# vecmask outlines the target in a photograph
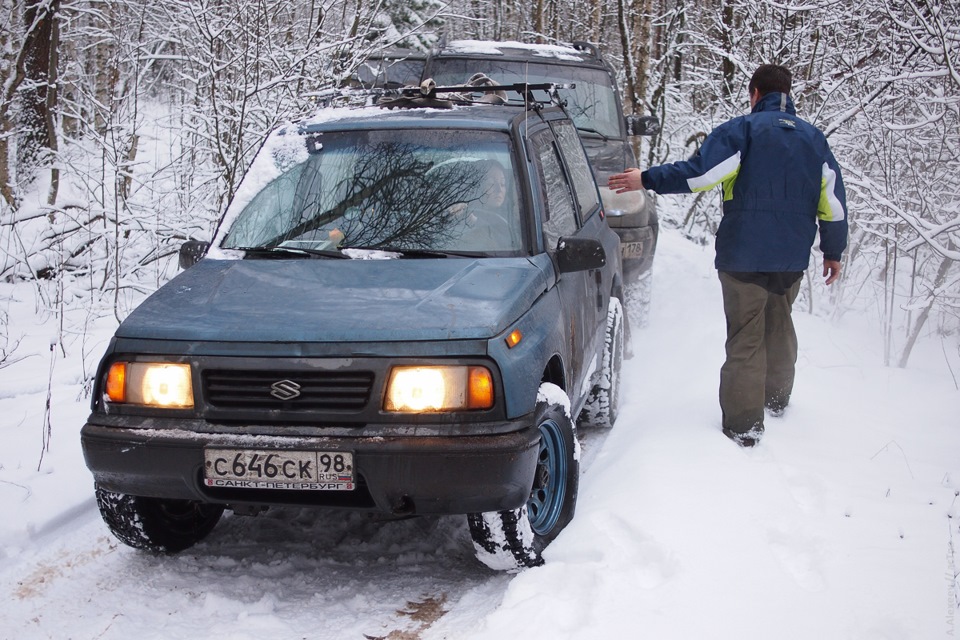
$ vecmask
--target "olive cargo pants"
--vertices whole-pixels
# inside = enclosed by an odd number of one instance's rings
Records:
[[[791,315],[793,304],[799,292],[801,273],[734,273],[720,271],[719,276],[721,284],[727,332],[726,345],[726,360],[721,369],[719,394],[724,430],[743,434],[753,429],[763,429],[764,405],[780,411],[788,403],[793,388],[798,347],[797,338]]]

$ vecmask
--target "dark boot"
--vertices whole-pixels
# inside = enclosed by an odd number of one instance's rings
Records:
[[[738,445],[744,448],[749,448],[758,444],[764,432],[764,428],[762,423],[758,423],[745,432],[735,431],[726,428],[722,429],[724,434]]]

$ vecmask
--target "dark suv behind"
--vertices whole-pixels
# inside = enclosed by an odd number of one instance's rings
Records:
[[[579,133],[600,189],[609,224],[620,236],[626,286],[627,305],[633,319],[643,323],[649,301],[651,269],[659,230],[655,200],[644,190],[618,195],[606,188],[608,175],[638,166],[630,137],[655,133],[659,127],[657,120],[648,116],[624,115],[615,72],[596,46],[585,42],[575,42],[571,45],[543,45],[508,42],[458,40],[445,42],[428,54],[405,50],[387,50],[371,58],[357,71],[357,79],[364,86],[394,87],[418,83],[428,78],[440,85],[464,84],[478,72],[501,84],[550,82],[562,85],[559,91]],[[522,101],[522,95],[507,93],[509,99]]]

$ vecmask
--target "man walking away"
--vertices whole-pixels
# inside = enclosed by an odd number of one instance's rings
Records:
[[[723,433],[743,447],[755,446],[764,432],[764,408],[773,416],[781,415],[788,403],[794,386],[797,340],[791,313],[819,226],[825,283],[829,285],[839,279],[848,230],[845,195],[840,169],[821,131],[798,117],[790,95],[792,80],[790,71],[780,65],[761,65],[748,83],[751,112],[720,125],[705,139],[698,153],[688,160],[653,167],[641,173],[637,168],[609,177],[609,187],[618,193],[643,187],[661,193],[694,193],[722,186],[723,214],[716,238],[716,266],[721,284],[727,329],[726,361],[721,369],[720,400]]]

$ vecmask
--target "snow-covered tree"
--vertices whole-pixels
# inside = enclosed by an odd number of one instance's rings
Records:
[[[387,45],[429,49],[441,37],[563,42],[595,41],[617,70],[628,112],[657,114],[664,125],[661,135],[643,142],[643,164],[686,158],[718,123],[748,110],[746,83],[757,64],[781,63],[794,71],[794,98],[801,115],[824,130],[845,172],[850,201],[851,243],[841,286],[824,289],[812,269],[802,296],[807,309],[825,313],[872,305],[884,330],[889,361],[904,365],[919,335],[960,335],[960,165],[960,7],[946,0],[898,0],[853,4],[814,0],[799,4],[768,0],[596,0],[586,3],[563,0],[451,0],[381,1],[339,0],[0,0],[0,271],[0,279],[33,281],[48,307],[55,307],[68,290],[110,300],[119,317],[127,295],[140,295],[172,275],[171,256],[184,238],[209,238],[269,129],[310,111],[317,91],[343,86],[368,54]],[[683,200],[679,216],[662,207],[661,222],[700,242],[711,242],[720,216],[719,198],[705,194]]]
[[[446,5],[438,0],[381,0],[374,18],[371,30],[366,37],[371,40],[377,40],[388,45],[418,50],[427,51],[438,39],[437,30],[443,26],[444,22],[439,16]]]
[[[852,227],[842,286],[824,290],[813,267],[801,298],[808,309],[841,313],[847,308],[874,305],[885,334],[889,362],[904,365],[919,334],[931,330],[956,337],[960,328],[957,311],[957,247],[960,140],[957,103],[960,91],[957,79],[960,20],[955,2],[902,0],[844,5],[820,0],[794,5],[771,1],[715,0],[698,3],[695,11],[683,0],[661,0],[654,9],[649,99],[653,111],[663,119],[664,133],[651,149],[649,163],[678,160],[694,152],[702,138],[719,123],[748,110],[746,84],[753,70],[761,63],[782,63],[794,72],[794,98],[800,115],[824,130],[846,174]],[[719,199],[708,194],[685,200],[686,214],[661,221],[684,229],[688,236],[710,242],[720,218]]]

